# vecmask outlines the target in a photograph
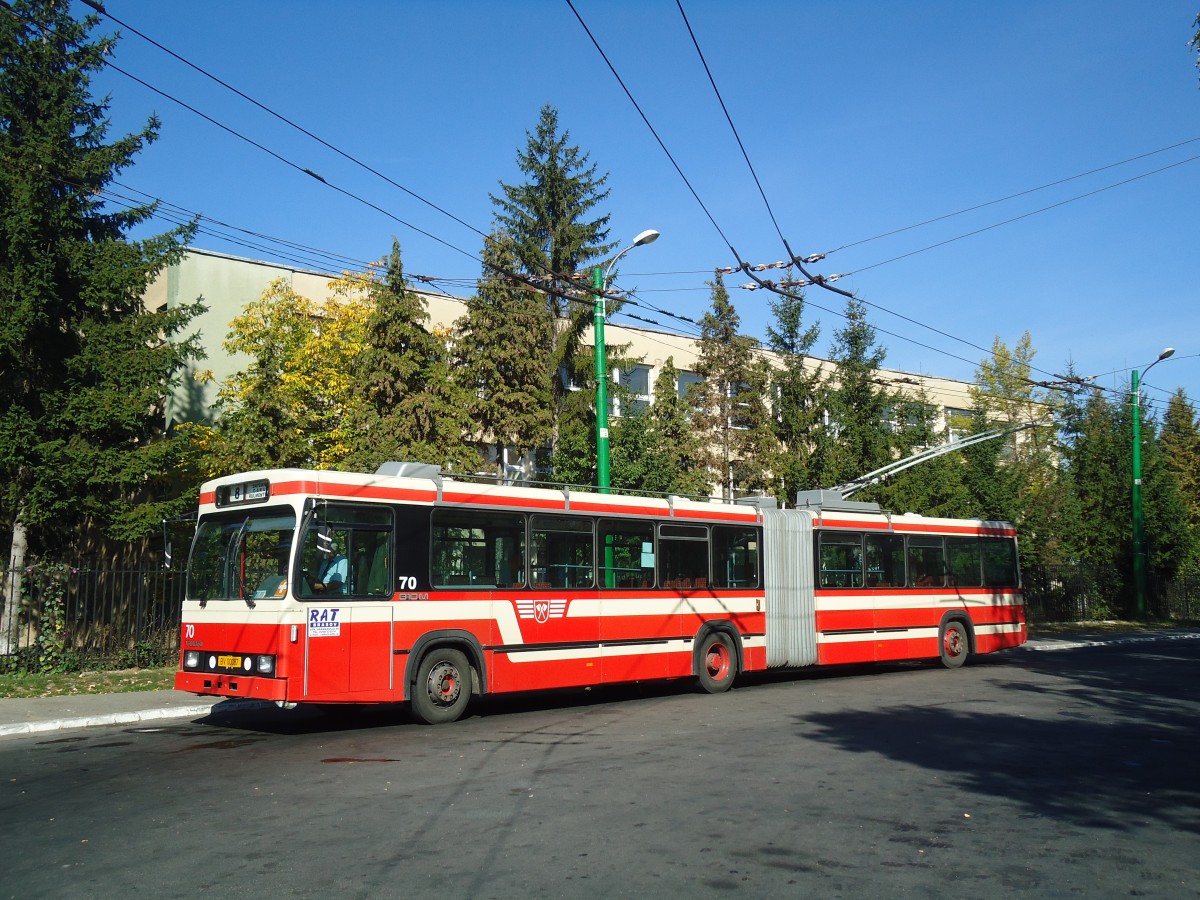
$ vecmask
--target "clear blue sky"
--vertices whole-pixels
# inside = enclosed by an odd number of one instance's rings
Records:
[[[1200,399],[1200,316],[1196,275],[1200,156],[1200,73],[1188,45],[1200,0],[1039,0],[1035,2],[684,2],[685,12],[791,249],[802,255],[835,250],[815,271],[854,274],[838,283],[868,302],[891,368],[968,379],[996,336],[1012,346],[1028,329],[1045,373],[1099,374],[1105,387],[1128,387],[1129,366],[1143,367],[1169,344],[1177,356],[1149,373],[1148,397],[1160,402],[1178,385]],[[711,271],[735,260],[608,68],[565,0],[418,3],[381,0],[164,3],[159,0],[107,0],[110,13],[480,231],[488,230],[499,181],[520,181],[514,158],[545,102],[559,108],[561,124],[609,178],[612,237],[626,244],[645,227],[661,230],[661,240],[626,257],[617,284],[659,308],[698,320],[708,306]],[[392,215],[347,198],[115,71],[100,76],[97,89],[111,93],[114,130],[132,130],[152,111],[163,119],[162,136],[119,181],[231,225],[360,261],[378,258],[399,237],[407,271],[468,282],[479,274],[480,236],[253,107],[127,31],[112,60],[125,70]],[[673,0],[574,0],[578,11],[730,243],[751,264],[781,260],[785,252]],[[738,290],[748,277],[726,278],[745,333],[762,337],[768,322],[767,292]],[[823,331],[814,352],[825,355],[845,302],[833,293],[808,289]],[[1154,155],[886,238],[855,243],[1145,154]],[[205,233],[196,246],[256,258],[285,259],[256,237],[247,248]],[[628,306],[628,310],[686,332],[667,316]],[[306,268],[348,267],[306,253]]]

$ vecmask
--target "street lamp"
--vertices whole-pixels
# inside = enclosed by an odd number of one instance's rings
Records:
[[[1144,523],[1141,490],[1142,477],[1140,423],[1140,394],[1139,371],[1135,368],[1131,372],[1132,416],[1132,502],[1133,558],[1135,596],[1135,614],[1139,619],[1145,616],[1147,580]],[[1143,372],[1143,377],[1156,364],[1168,358],[1176,351],[1168,346]]]
[[[608,493],[610,482],[606,352],[604,331],[605,319],[605,294],[612,269],[625,254],[636,247],[654,242],[661,235],[657,230],[649,229],[638,234],[631,245],[622,250],[615,256],[603,271],[599,265],[593,268],[594,309],[594,329],[596,393],[597,477],[598,487],[601,493]]]

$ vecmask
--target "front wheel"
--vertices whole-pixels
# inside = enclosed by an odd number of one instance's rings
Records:
[[[451,648],[435,648],[427,653],[422,659],[411,694],[411,707],[417,718],[428,724],[441,724],[456,721],[465,711],[470,699],[472,690],[471,669],[466,657],[462,652]]]
[[[697,676],[700,686],[708,693],[720,693],[730,690],[738,671],[737,658],[731,638],[725,632],[715,631],[706,634],[701,642],[697,658]]]
[[[947,668],[955,669],[963,666],[966,662],[970,652],[970,645],[966,627],[962,622],[956,620],[945,623],[941,629],[939,643],[941,663]]]

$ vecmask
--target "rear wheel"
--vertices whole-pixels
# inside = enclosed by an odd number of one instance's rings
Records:
[[[962,667],[966,662],[970,652],[969,639],[965,625],[960,621],[955,620],[947,622],[942,626],[939,640],[941,664],[950,669]]]
[[[471,697],[472,685],[472,672],[466,657],[462,652],[451,648],[435,648],[424,656],[417,671],[417,677],[411,693],[411,707],[417,718],[428,724],[441,724],[455,721],[464,713]]]
[[[697,659],[697,675],[700,686],[709,693],[720,693],[729,690],[737,674],[737,659],[732,640],[725,632],[715,631],[706,634],[701,641]]]

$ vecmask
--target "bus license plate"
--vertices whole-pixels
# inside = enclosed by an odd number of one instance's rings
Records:
[[[218,668],[231,668],[240,669],[242,665],[242,657],[233,655],[220,655],[217,660],[218,664]]]

